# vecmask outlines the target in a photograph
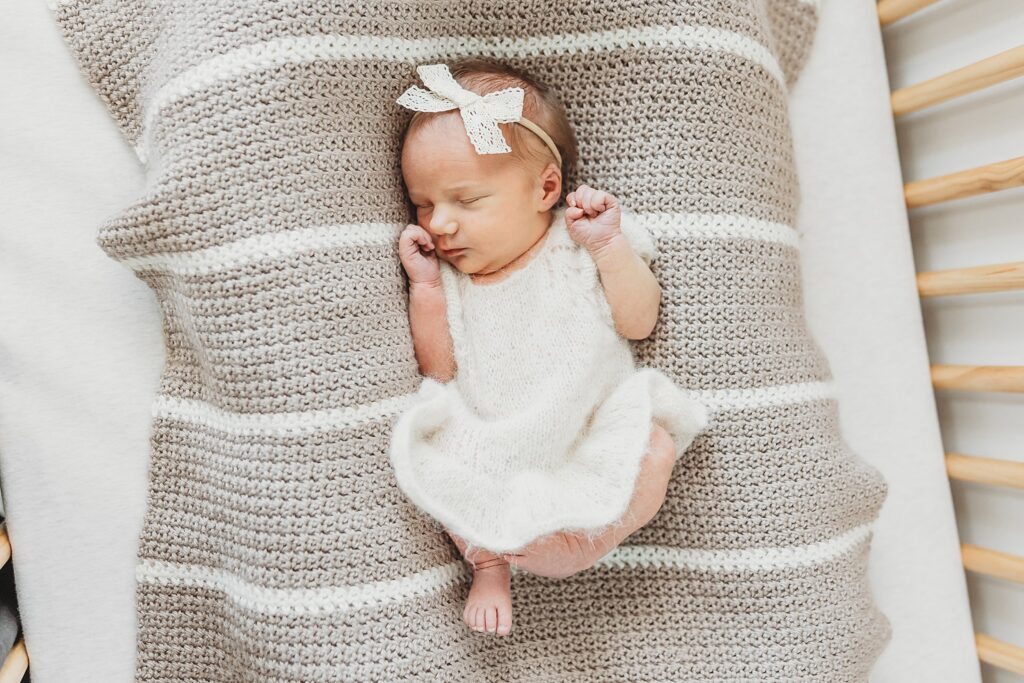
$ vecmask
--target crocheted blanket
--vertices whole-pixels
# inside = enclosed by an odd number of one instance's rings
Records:
[[[99,228],[97,244],[153,288],[163,314],[166,363],[153,413],[149,491],[137,573],[138,681],[586,681],[864,680],[892,630],[872,599],[866,572],[872,524],[888,490],[879,472],[851,452],[841,436],[829,366],[804,325],[796,216],[798,196],[786,100],[813,39],[815,0],[651,0],[640,4],[578,0],[368,0],[333,3],[62,0],[52,8],[69,46],[148,172],[146,194]],[[405,111],[394,101],[416,78],[414,65],[470,54],[496,56],[537,74],[559,90],[579,137],[581,159],[564,186],[586,183],[610,191],[639,213],[661,251],[653,268],[663,287],[661,315],[653,335],[633,345],[638,364],[661,369],[712,409],[711,423],[678,460],[665,503],[655,519],[592,568],[560,582],[519,571],[513,576],[517,629],[501,640],[470,631],[459,617],[471,577],[454,544],[397,489],[387,456],[389,428],[421,381],[409,333],[406,284],[396,251],[398,233],[407,220],[396,148]]]

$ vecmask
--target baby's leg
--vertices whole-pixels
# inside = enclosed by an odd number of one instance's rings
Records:
[[[510,584],[511,580],[511,571],[508,562],[499,556],[484,549],[474,549],[467,558],[466,553],[467,545],[464,540],[446,529],[448,533],[472,567],[473,581],[463,614],[463,621],[475,630],[503,635],[509,635],[512,624],[512,610]]]
[[[662,426],[652,422],[648,451],[641,462],[641,466],[628,509],[620,519],[596,535],[589,538],[594,548],[594,560],[599,559],[616,547],[630,535],[650,522],[660,509],[664,502],[668,485],[675,463],[675,444],[668,432]]]
[[[631,533],[650,522],[660,509],[664,502],[670,478],[676,462],[676,445],[671,436],[661,425],[652,422],[648,452],[641,464],[641,469],[634,490],[629,509],[623,519],[629,524],[634,525]]]

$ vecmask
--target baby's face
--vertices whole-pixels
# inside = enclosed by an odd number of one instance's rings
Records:
[[[528,250],[543,233],[549,222],[548,210],[558,201],[561,186],[554,162],[543,172],[533,172],[509,154],[478,154],[472,146],[458,112],[441,116],[429,126],[414,131],[406,140],[402,155],[402,171],[410,199],[416,207],[417,223],[432,235],[437,255],[464,273],[490,273],[506,265]]]

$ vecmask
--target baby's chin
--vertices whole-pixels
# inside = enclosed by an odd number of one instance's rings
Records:
[[[472,257],[465,255],[459,255],[452,257],[447,257],[442,259],[454,268],[465,274],[475,274],[480,268],[479,264]]]
[[[464,274],[469,275],[473,275],[478,274],[481,268],[466,265],[453,262],[448,263],[457,270]]]
[[[476,258],[476,254],[468,249],[461,255],[453,257],[446,257],[442,259],[454,268],[464,274],[469,275],[486,276],[498,270],[491,264]]]

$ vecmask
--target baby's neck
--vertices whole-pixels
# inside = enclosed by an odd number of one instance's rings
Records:
[[[508,277],[511,272],[518,270],[526,265],[542,247],[550,230],[546,229],[539,239],[537,239],[531,247],[507,264],[493,271],[485,273],[472,273],[468,275],[474,284],[484,284],[496,282]]]

